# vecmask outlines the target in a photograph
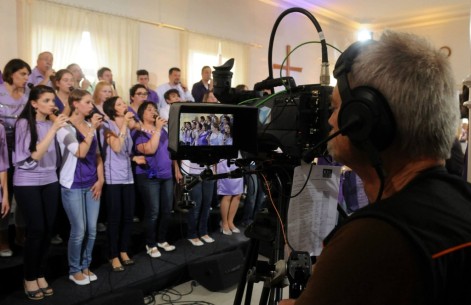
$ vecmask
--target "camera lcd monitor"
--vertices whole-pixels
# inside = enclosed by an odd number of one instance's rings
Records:
[[[190,160],[194,162],[205,163],[214,162],[215,160],[237,158],[239,150],[255,153],[257,149],[257,125],[258,109],[255,107],[218,104],[175,103],[170,107],[169,124],[169,149],[172,159],[181,160]]]

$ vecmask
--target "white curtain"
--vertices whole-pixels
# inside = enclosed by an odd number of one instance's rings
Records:
[[[247,84],[248,77],[247,73],[248,69],[248,56],[249,46],[242,43],[238,43],[217,38],[188,32],[182,32],[181,37],[181,55],[183,74],[185,71],[189,86],[201,79],[201,70],[203,66],[219,66],[231,58],[236,59],[232,70],[233,74],[231,86],[234,87],[240,84]]]
[[[46,51],[52,52],[54,56],[54,67],[56,71],[66,67],[71,63],[78,63],[84,71],[87,77],[92,79],[96,78],[96,71],[103,66],[111,69],[117,86],[118,94],[128,101],[128,88],[134,84],[134,75],[138,64],[139,23],[128,18],[118,17],[40,0],[18,0],[19,43],[20,57],[31,63],[32,69],[36,64],[37,55],[41,52]]]

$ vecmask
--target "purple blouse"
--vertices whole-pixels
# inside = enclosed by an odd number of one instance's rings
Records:
[[[45,77],[41,73],[38,69],[39,68],[35,67],[30,74],[28,79],[28,83],[33,83],[31,84],[36,85],[43,81]],[[46,85],[52,88],[52,83],[49,79]]]
[[[9,147],[13,145],[13,132],[14,126],[18,116],[22,111],[27,102],[29,94],[30,89],[28,88],[25,89],[25,93],[20,99],[16,100],[10,95],[6,88],[5,84],[0,84],[0,122],[2,125],[3,123],[9,142],[11,138],[11,143],[8,143]]]
[[[6,136],[4,127],[0,123],[0,172],[4,172],[8,170],[9,166],[9,162],[8,151],[7,147]],[[2,201],[3,195],[2,190],[0,187],[0,204]]]
[[[104,166],[105,182],[108,184],[129,184],[134,182],[133,177],[130,158],[132,154],[133,143],[130,134],[129,127],[127,130],[126,137],[123,145],[119,153],[114,152],[105,139],[105,132],[109,130],[119,136],[120,130],[114,121],[108,120],[103,123],[100,129],[100,136],[103,150],[102,153],[104,160]]]
[[[148,95],[147,100],[150,101],[154,102],[158,107],[159,104],[159,98],[157,92],[153,90],[149,89],[148,90]]]
[[[151,171],[155,172],[155,177],[161,179],[169,179],[173,177],[172,170],[172,162],[168,148],[168,133],[162,128],[158,148],[154,154],[146,154],[145,157],[147,164],[145,165],[137,165],[135,170],[136,174],[147,174]],[[137,145],[145,143],[149,141],[152,135],[152,134],[142,131],[136,131],[133,136],[136,149],[136,155],[144,155],[137,151]]]
[[[15,139],[15,148],[13,152],[12,159],[15,169],[13,179],[13,184],[17,186],[27,186],[46,185],[58,181],[57,172],[57,165],[58,153],[55,141],[52,141],[43,157],[39,160],[32,160],[29,148],[31,140],[31,135],[28,124],[26,119],[19,119],[16,124]],[[53,123],[50,121],[36,121],[36,127],[38,135],[38,143],[43,140]]]

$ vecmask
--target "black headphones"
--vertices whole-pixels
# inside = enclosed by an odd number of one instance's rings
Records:
[[[369,86],[361,86],[351,89],[348,80],[348,73],[350,72],[355,59],[360,53],[364,47],[376,43],[373,40],[365,42],[355,42],[345,50],[337,60],[333,74],[336,79],[342,103],[338,116],[338,124],[339,129],[346,128],[342,134],[348,137],[353,144],[361,148],[369,142],[375,148],[379,151],[386,149],[393,141],[396,131],[396,123],[387,101],[379,91]]]

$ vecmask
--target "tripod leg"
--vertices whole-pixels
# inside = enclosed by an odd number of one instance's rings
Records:
[[[239,282],[234,300],[234,305],[241,305],[242,299],[244,292],[246,284],[250,286],[250,296],[249,301],[250,301],[253,288],[253,282],[247,282],[247,275],[249,270],[254,267],[258,259],[259,241],[255,239],[250,239],[249,247],[247,252],[247,256],[242,273],[242,276]],[[246,304],[248,305],[247,300],[246,296]]]
[[[271,288],[269,287],[263,287],[262,292],[260,298],[259,305],[267,305],[270,303],[268,303],[271,292]]]

